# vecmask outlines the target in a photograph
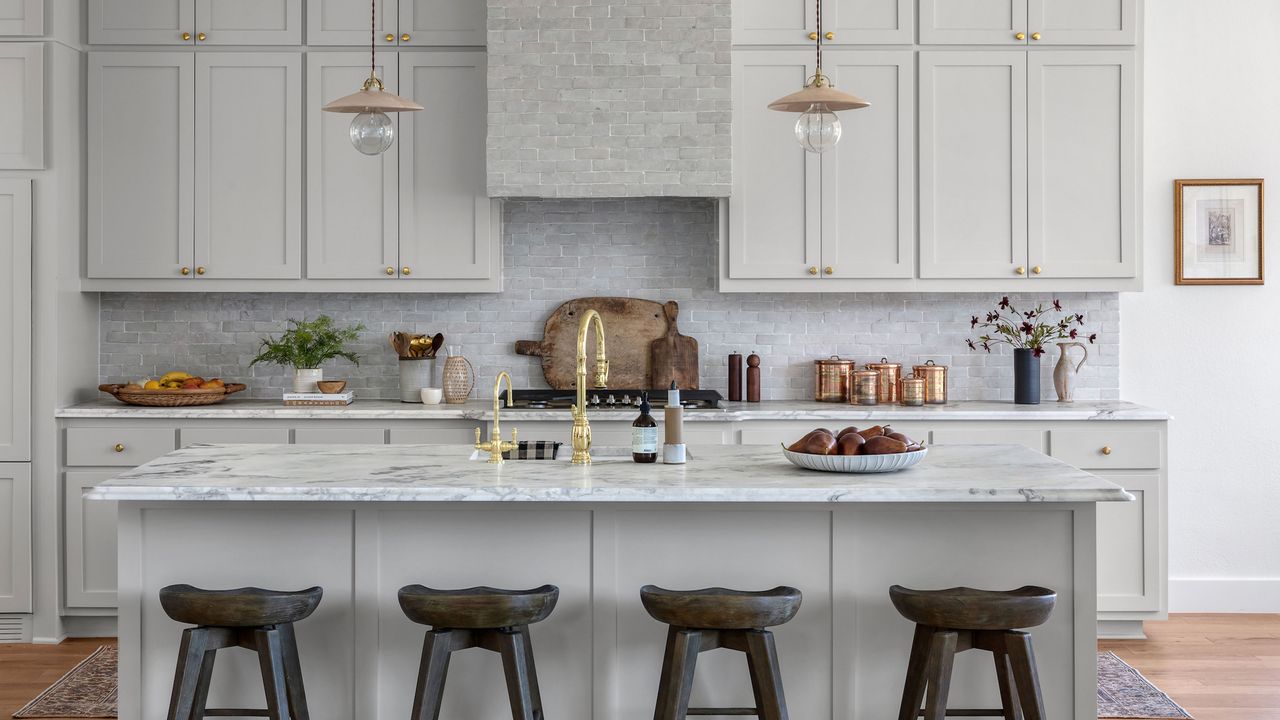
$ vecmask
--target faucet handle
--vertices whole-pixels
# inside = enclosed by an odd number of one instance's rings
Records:
[[[475,429],[475,445],[477,449],[484,449],[480,447],[482,443],[481,441],[482,437],[482,432],[481,428],[477,426]]]
[[[595,387],[600,388],[605,388],[607,384],[609,372],[609,360],[597,358],[596,362],[595,377]]]
[[[518,428],[513,427],[512,432],[512,438],[511,443],[514,445],[518,445]]]

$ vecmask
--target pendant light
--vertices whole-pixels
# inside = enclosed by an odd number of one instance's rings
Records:
[[[822,44],[824,36],[822,29],[822,0],[815,0],[816,8],[816,63],[815,72],[803,89],[772,102],[767,106],[772,110],[801,113],[795,126],[795,137],[807,152],[822,153],[837,145],[842,133],[841,122],[835,113],[839,111],[865,108],[871,104],[867,101],[836,89],[822,70]]]
[[[385,91],[383,83],[376,75],[376,0],[371,0],[371,63],[370,76],[364,82],[361,90],[333,101],[323,107],[322,111],[357,114],[350,126],[350,139],[356,149],[367,155],[377,155],[389,149],[394,139],[394,126],[387,113],[424,110],[422,105]]]

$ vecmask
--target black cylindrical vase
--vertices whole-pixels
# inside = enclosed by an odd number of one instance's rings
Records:
[[[1015,348],[1014,354],[1015,404],[1040,404],[1040,360],[1031,349]]]

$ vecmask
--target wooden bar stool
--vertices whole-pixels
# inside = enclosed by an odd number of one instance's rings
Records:
[[[895,585],[890,588],[890,597],[896,609],[916,626],[898,720],[914,720],[918,715],[930,720],[943,720],[946,716],[999,717],[1009,720],[1045,720],[1046,716],[1030,636],[1015,629],[1034,627],[1045,623],[1054,608],[1057,593],[1044,587],[1026,586],[1010,591],[985,591],[963,587],[934,591],[918,591]],[[972,649],[993,652],[1002,708],[991,710],[963,709],[948,710],[946,706],[955,653]]]
[[[426,634],[412,713],[412,720],[436,720],[439,716],[451,652],[477,647],[501,654],[513,720],[542,720],[543,712],[528,626],[543,620],[551,614],[558,599],[558,588],[552,585],[518,591],[481,587],[458,590],[439,590],[411,584],[400,589],[398,595],[400,606],[407,617],[415,623],[432,626]]]
[[[311,616],[323,596],[320,586],[294,592],[268,590],[250,587],[231,590],[205,590],[183,584],[167,586],[158,592],[162,608],[175,621],[197,626],[183,631],[167,720],[199,720],[206,716],[267,717],[273,720],[308,720],[309,716],[293,624]],[[207,709],[206,705],[217,650],[232,646],[257,651],[267,703],[267,709]]]
[[[651,616],[669,627],[655,710],[655,720],[684,720],[687,715],[754,715],[765,720],[787,720],[788,716],[777,654],[772,633],[764,628],[781,625],[791,620],[800,608],[802,594],[798,589],[782,586],[759,592],[736,591],[718,587],[691,591],[674,591],[646,584],[641,590],[641,602]],[[726,648],[746,653],[755,702],[752,708],[690,708],[689,704],[698,653],[718,648]]]

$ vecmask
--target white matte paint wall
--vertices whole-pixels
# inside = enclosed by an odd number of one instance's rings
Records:
[[[1279,612],[1280,608],[1280,387],[1273,372],[1260,375],[1264,363],[1279,363],[1280,272],[1272,262],[1267,286],[1174,287],[1173,283],[1173,179],[1263,177],[1269,186],[1265,212],[1272,228],[1280,228],[1280,153],[1280,46],[1273,31],[1280,26],[1280,4],[1272,0],[1148,0],[1145,11],[1145,292],[1122,294],[1121,389],[1125,399],[1166,409],[1176,417],[1170,426],[1170,610],[1174,612]],[[1280,250],[1280,231],[1271,237],[1272,257]]]

